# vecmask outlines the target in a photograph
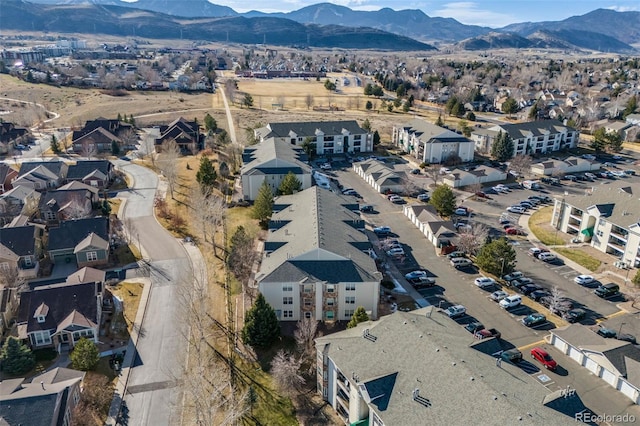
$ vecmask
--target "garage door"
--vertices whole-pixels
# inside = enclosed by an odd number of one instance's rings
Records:
[[[583,356],[581,352],[577,349],[573,347],[570,347],[569,350],[569,356],[577,362],[581,364],[582,364],[582,360]]]
[[[621,386],[620,391],[629,398],[636,403],[637,403],[639,393],[637,389],[631,385],[625,380],[620,380]]]
[[[554,336],[554,346],[560,350],[563,354],[566,354],[567,352],[567,348],[568,346],[566,342],[556,336]]]
[[[617,376],[615,375],[611,372],[603,368],[602,371],[602,379],[604,380],[611,385],[615,387],[616,387],[617,381]]]
[[[587,357],[586,358],[586,362],[585,367],[590,371],[595,374],[598,374],[599,367],[597,363],[593,360]]]

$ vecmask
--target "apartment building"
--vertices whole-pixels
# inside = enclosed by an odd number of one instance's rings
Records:
[[[430,123],[422,119],[416,118],[401,126],[394,126],[393,130],[392,139],[393,144],[408,153],[420,162],[431,163],[441,163],[445,162],[452,157],[458,157],[464,162],[473,161],[474,155],[474,143],[470,140],[462,135]]]
[[[314,186],[295,194],[279,197],[275,199],[268,237],[264,244],[264,252],[261,264],[255,278],[260,291],[282,321],[297,321],[304,317],[325,321],[349,320],[357,307],[363,306],[371,318],[377,318],[381,276],[371,255],[372,246],[364,232],[365,223],[357,212],[358,205],[353,201],[329,191]]]
[[[640,191],[629,186],[612,187],[608,186],[596,186],[586,191],[584,195],[568,195],[563,198],[555,198],[554,210],[550,224],[560,231],[566,233],[583,242],[588,242],[593,247],[603,252],[611,255],[631,266],[640,267],[640,225],[638,217],[640,210]]]
[[[493,144],[500,132],[509,134],[514,143],[514,150],[513,155],[528,154],[539,154],[557,151],[564,149],[576,148],[579,138],[579,131],[567,126],[556,120],[543,120],[539,121],[510,124],[500,124],[484,129],[476,129],[471,134],[471,139],[475,144],[475,150],[480,153],[490,153]]]
[[[344,121],[306,122],[269,123],[264,127],[255,130],[254,134],[257,141],[262,142],[271,138],[294,145],[301,146],[307,140],[315,144],[317,155],[349,153],[373,152],[373,134],[360,127],[354,119]]]

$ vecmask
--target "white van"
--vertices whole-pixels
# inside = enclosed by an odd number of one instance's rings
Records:
[[[452,266],[457,269],[460,268],[467,267],[472,265],[472,261],[466,258],[459,257],[457,258],[452,258],[450,261],[451,266]]]

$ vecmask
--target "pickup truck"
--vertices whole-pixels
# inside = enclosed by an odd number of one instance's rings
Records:
[[[490,328],[492,329],[484,329],[477,331],[474,335],[475,337],[479,339],[483,339],[493,337],[497,339],[501,338],[501,334],[497,329],[493,328]]]
[[[435,284],[435,279],[431,277],[422,276],[409,279],[408,280],[413,286],[415,289],[433,287]]]

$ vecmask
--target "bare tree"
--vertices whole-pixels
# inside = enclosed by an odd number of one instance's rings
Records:
[[[133,128],[129,128],[119,134],[119,138],[121,142],[121,148],[128,150],[133,149],[139,140],[138,134],[136,132]]]
[[[469,228],[463,229],[458,235],[456,244],[461,251],[474,255],[477,253],[484,244],[489,234],[488,228],[483,224],[478,223]]]
[[[92,156],[96,155],[98,151],[96,146],[95,143],[94,143],[90,141],[86,140],[82,142],[80,156],[85,157],[90,160]]]
[[[198,187],[194,187],[190,198],[191,206],[197,222],[198,229],[203,237],[205,242],[210,242],[213,248],[214,256],[218,257],[216,241],[216,234],[218,230],[222,225],[226,211],[226,204],[223,199],[208,192],[203,191]]]
[[[532,162],[531,156],[527,155],[519,154],[514,157],[510,162],[509,167],[510,169],[515,171],[521,175],[526,175],[530,173],[530,169]]]
[[[406,176],[402,178],[402,185],[403,191],[405,195],[410,196],[416,193],[421,188],[413,182],[408,176]]]
[[[235,97],[237,93],[237,83],[234,79],[229,79],[225,81],[224,86],[225,93],[230,102],[235,103]]]
[[[309,94],[307,94],[305,98],[305,104],[307,107],[307,109],[310,109],[314,104],[314,99],[313,95]]]
[[[281,392],[290,395],[294,394],[305,382],[305,380],[300,373],[300,369],[302,362],[301,358],[297,359],[293,354],[288,353],[283,350],[280,350],[273,359],[271,363],[271,373],[277,386]]]
[[[424,171],[427,176],[433,181],[433,185],[434,187],[438,185],[438,183],[442,177],[442,175],[440,172],[440,167],[437,165],[432,165],[430,166],[425,168]]]
[[[319,322],[313,318],[306,318],[306,317],[297,322],[297,327],[294,333],[294,337],[299,351],[300,351],[307,356],[315,356],[315,345],[314,340],[317,334]]]
[[[476,184],[469,185],[467,188],[467,190],[473,194],[475,194],[481,191],[482,189],[482,185],[479,183],[474,183]]]
[[[174,194],[175,188],[178,178],[178,169],[177,165],[178,159],[181,155],[179,146],[177,144],[174,140],[168,140],[163,143],[158,165],[167,182],[171,198],[175,200]]]
[[[65,218],[68,219],[80,219],[85,218],[90,216],[92,208],[90,200],[80,195],[77,195],[72,197],[70,201],[61,209]]]
[[[548,296],[545,301],[547,302],[549,310],[554,314],[561,315],[571,309],[571,302],[565,297],[563,292],[558,286],[554,286],[551,290],[551,296]]]
[[[151,134],[146,134],[141,140],[141,146],[139,151],[141,154],[141,158],[143,159],[148,156],[151,160],[152,166],[155,166],[155,137]]]
[[[228,160],[228,164],[233,175],[237,172],[240,168],[242,164],[242,147],[238,145],[234,144],[231,144],[224,146],[222,150],[224,154]]]

